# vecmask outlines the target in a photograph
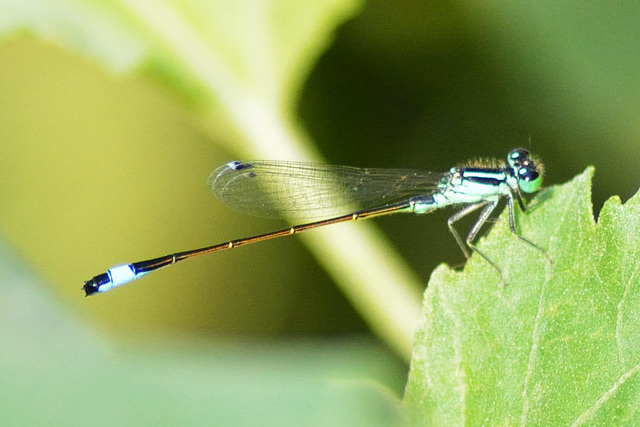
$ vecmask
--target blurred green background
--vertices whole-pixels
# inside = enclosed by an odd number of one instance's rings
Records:
[[[395,416],[392,396],[402,396],[407,364],[375,336],[323,268],[296,238],[275,241],[185,262],[109,294],[84,300],[82,282],[118,263],[131,262],[267,231],[284,225],[231,212],[211,195],[206,185],[207,175],[220,164],[247,154],[249,148],[234,149],[234,130],[214,101],[201,94],[198,85],[181,77],[166,58],[150,57],[133,69],[103,62],[83,53],[81,40],[70,51],[63,40],[74,39],[74,21],[65,15],[77,2],[64,2],[59,11],[46,1],[33,1],[34,12],[11,1],[0,1],[0,136],[0,215],[2,332],[7,348],[4,359],[0,416],[37,422],[45,412],[59,421],[115,420],[125,423],[224,420],[225,425],[295,423],[305,416],[323,426],[334,419],[362,421],[363,413],[384,425]],[[472,157],[504,157],[511,148],[522,145],[537,154],[546,164],[546,184],[562,183],[591,164],[596,166],[593,194],[596,213],[606,198],[617,193],[625,200],[638,190],[640,90],[639,6],[591,2],[374,2],[344,4],[341,14],[327,14],[326,32],[284,94],[282,103],[292,102],[294,123],[329,163],[359,166],[442,170]],[[464,260],[445,224],[449,211],[424,217],[405,215],[375,220],[376,225],[425,286],[431,271],[439,262],[460,265]],[[256,24],[246,11],[258,6],[246,1],[245,8],[231,12],[213,3],[205,7],[230,28]],[[94,398],[104,392],[117,410],[95,409]],[[326,378],[358,382],[346,391],[325,385]],[[70,29],[62,38],[47,37],[48,26]],[[26,410],[38,399],[50,401],[39,414]],[[100,28],[102,21],[90,22],[91,14],[82,16],[82,26]],[[167,418],[146,417],[151,407],[162,408]],[[257,69],[253,78],[274,79],[268,70]],[[197,29],[209,25],[204,16],[192,19]],[[133,15],[115,13],[127,27]],[[128,39],[108,41],[116,51]],[[296,26],[295,13],[285,24]],[[364,227],[360,223],[335,227]]]

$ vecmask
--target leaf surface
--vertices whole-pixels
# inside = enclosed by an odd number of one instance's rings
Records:
[[[419,425],[636,425],[640,420],[640,409],[637,404],[640,393],[640,272],[640,196],[636,196],[623,205],[616,196],[605,204],[597,224],[593,218],[590,192],[592,169],[588,169],[569,183],[548,189],[532,202],[536,207],[527,214],[517,216],[520,233],[545,249],[544,253],[514,238],[508,230],[506,212],[480,247],[500,265],[507,284],[502,287],[497,272],[476,255],[461,274],[442,266],[435,271],[425,293],[423,317],[417,335],[405,401]]]

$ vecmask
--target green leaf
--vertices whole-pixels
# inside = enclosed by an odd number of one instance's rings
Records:
[[[419,425],[636,425],[640,422],[640,276],[640,194],[622,205],[617,197],[606,202],[596,225],[592,214],[590,188],[592,172],[591,167],[567,184],[546,190],[532,204],[539,203],[528,215],[518,215],[520,233],[545,249],[546,255],[513,237],[509,231],[505,214],[480,247],[501,266],[507,286],[501,286],[498,273],[477,255],[472,257],[464,272],[455,272],[443,266],[434,272],[425,295],[423,317],[417,335],[405,401]]]

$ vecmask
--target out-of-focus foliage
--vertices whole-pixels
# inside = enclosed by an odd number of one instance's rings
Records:
[[[311,161],[320,159],[292,114],[300,86],[336,24],[354,12],[359,4],[356,0],[330,0],[312,3],[283,1],[218,3],[186,2],[105,1],[90,3],[71,1],[60,3],[43,0],[38,3],[5,2],[0,11],[7,23],[3,26],[8,34],[23,29],[45,39],[86,55],[111,69],[126,70],[141,68],[153,76],[162,78],[169,90],[197,100],[200,114],[196,116],[214,139],[236,155],[269,158],[290,158]],[[420,283],[382,238],[369,226],[345,230],[325,229],[301,237],[319,258],[369,325],[404,357],[409,358],[415,321],[419,311],[417,287]],[[117,52],[117,45],[127,46],[124,53]]]
[[[394,393],[380,384],[394,385],[404,374],[404,366],[400,363],[381,365],[380,360],[389,360],[389,353],[368,339],[344,341],[327,339],[314,342],[266,342],[217,339],[206,341],[180,337],[170,343],[154,342],[148,338],[144,342],[108,345],[95,338],[92,322],[72,315],[51,302],[56,299],[1,245],[0,253],[0,335],[3,345],[0,373],[2,380],[0,387],[0,422],[5,425],[207,425],[216,424],[233,426],[262,425],[361,425],[388,426],[402,420]]]
[[[337,24],[356,11],[357,1],[304,2],[86,2],[78,1],[0,2],[0,32],[6,43],[0,75],[6,102],[0,108],[3,146],[0,179],[4,184],[0,203],[2,236],[50,282],[58,284],[69,305],[82,303],[83,320],[65,311],[59,314],[43,283],[39,293],[30,287],[30,276],[23,268],[14,273],[15,258],[5,256],[2,330],[8,349],[3,367],[3,423],[93,424],[97,420],[124,425],[221,423],[229,425],[369,423],[385,425],[398,419],[395,396],[404,375],[400,362],[369,340],[349,340],[346,344],[293,342],[225,344],[225,340],[192,343],[194,350],[175,351],[189,338],[174,339],[149,351],[154,338],[140,335],[145,323],[160,330],[163,323],[173,330],[247,332],[285,335],[286,316],[302,330],[331,330],[353,315],[337,295],[326,298],[312,290],[318,271],[269,259],[278,245],[255,251],[253,265],[268,266],[290,285],[270,287],[268,274],[253,275],[241,255],[199,284],[177,267],[164,293],[161,285],[113,298],[82,300],[79,284],[117,258],[158,255],[156,251],[176,251],[181,239],[193,240],[188,245],[207,244],[225,229],[225,213],[213,216],[205,183],[207,174],[229,155],[203,141],[202,131],[234,153],[277,154],[286,146],[292,152],[308,150],[291,118],[293,102],[306,75]],[[124,359],[108,352],[85,330],[78,332],[78,323],[92,325],[91,331],[126,331],[146,348],[128,345],[114,353],[127,354]],[[115,71],[119,79],[132,70],[147,85],[109,78],[101,70]],[[318,310],[296,307],[306,296]],[[308,314],[324,320],[322,327],[307,322]],[[172,101],[152,91],[154,87],[175,96]],[[405,333],[405,354],[410,348],[410,335]],[[51,49],[51,44],[76,54]]]

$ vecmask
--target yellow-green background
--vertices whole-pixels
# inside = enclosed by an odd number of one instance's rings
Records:
[[[407,366],[375,337],[321,267],[294,237],[188,261],[106,295],[84,299],[82,282],[112,266],[266,231],[284,224],[240,216],[214,199],[205,183],[212,169],[238,156],[227,140],[235,132],[199,115],[204,102],[197,95],[142,72],[116,73],[78,52],[71,52],[28,30],[3,34],[0,54],[0,228],[3,323],[6,380],[0,386],[0,417],[46,422],[52,412],[60,422],[74,420],[74,407],[82,408],[78,420],[92,420],[95,393],[121,393],[129,387],[147,393],[147,376],[175,375],[194,396],[212,395],[198,404],[207,409],[202,418],[182,418],[194,408],[167,397],[176,387],[167,379],[169,392],[135,398],[193,424],[215,418],[239,425],[258,423],[266,412],[295,424],[293,397],[319,406],[298,404],[305,414],[350,413],[337,399],[318,398],[316,380],[355,378],[380,382],[400,397]],[[310,73],[294,97],[299,124],[330,163],[440,170],[475,156],[503,157],[513,146],[526,146],[545,162],[547,183],[563,182],[592,163],[596,168],[594,199],[596,210],[611,193],[629,198],[639,187],[640,59],[640,7],[590,2],[403,2],[369,1],[327,39],[327,50],[309,65]],[[387,238],[425,284],[431,271],[440,261],[458,265],[464,260],[445,226],[446,212],[425,217],[399,216],[377,220]],[[254,418],[242,419],[227,404],[239,400]],[[119,420],[126,423],[159,421],[131,414]],[[183,377],[174,371],[185,362],[193,371]],[[264,399],[274,399],[273,411],[260,406]],[[132,414],[146,405],[139,403],[122,411]],[[116,411],[105,410],[101,420],[110,419]],[[71,383],[77,391],[59,392]],[[241,13],[232,22],[244,24]],[[72,368],[76,358],[84,368]]]

